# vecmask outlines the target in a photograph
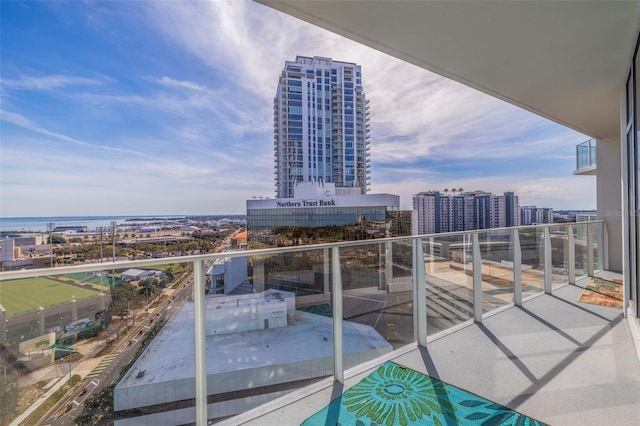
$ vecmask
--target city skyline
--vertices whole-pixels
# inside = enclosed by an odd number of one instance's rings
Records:
[[[230,214],[244,212],[244,201],[255,196],[273,197],[273,92],[284,61],[299,55],[328,57],[361,65],[371,110],[371,192],[400,194],[403,209],[410,209],[413,194],[432,188],[461,187],[470,190],[483,189],[497,193],[512,191],[520,195],[522,204],[544,205],[558,209],[590,209],[595,207],[595,179],[575,176],[575,145],[588,137],[478,92],[255,3],[220,2],[97,2],[13,2],[3,3],[2,40],[1,217],[21,216],[163,214]],[[492,165],[493,158],[500,158],[501,170]]]

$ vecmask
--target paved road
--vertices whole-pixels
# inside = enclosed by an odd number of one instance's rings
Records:
[[[147,333],[156,322],[165,322],[172,315],[179,303],[192,293],[192,278],[188,278],[183,286],[177,290],[159,306],[154,310],[151,316],[136,325],[126,338],[119,342],[113,350],[111,355],[106,356],[80,383],[74,387],[74,391],[61,400],[37,425],[42,426],[46,425],[57,426],[75,425],[74,419],[82,413],[84,407],[84,403],[90,396],[99,392],[105,387],[114,384],[121,376],[122,369],[133,360],[139,346]]]

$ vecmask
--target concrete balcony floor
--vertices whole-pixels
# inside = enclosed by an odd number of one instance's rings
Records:
[[[552,425],[640,425],[640,366],[629,328],[620,310],[577,302],[583,288],[570,285],[554,291],[552,295],[543,295],[525,302],[523,306],[511,308],[428,344],[427,348],[416,346],[394,352],[388,359],[504,405]],[[225,420],[224,424],[277,425],[297,425],[325,406],[333,399],[367,375],[385,360],[378,360],[356,373],[346,371],[345,387],[329,379],[276,400],[241,415]]]

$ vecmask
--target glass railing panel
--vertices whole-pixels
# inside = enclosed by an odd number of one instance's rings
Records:
[[[587,236],[587,224],[583,223],[577,223],[573,226],[575,255],[575,269],[576,283],[580,279],[586,277],[588,274],[588,259]]]
[[[405,242],[380,242],[349,247],[340,247],[340,267],[342,279],[343,339],[343,356],[344,368],[347,369],[390,352],[395,349],[414,341],[412,274],[406,275],[407,267],[411,268],[411,248],[410,239]]]
[[[556,226],[550,226],[549,230],[552,254],[551,257],[552,263],[551,267],[552,279],[552,289],[569,282],[569,244],[568,229],[566,225],[558,225]]]
[[[471,234],[457,234],[455,235],[438,235],[422,240],[425,262],[427,305],[427,328],[429,336],[473,318],[473,279],[472,246]]]
[[[544,292],[544,229],[540,227],[527,227],[518,229],[521,252],[521,271],[522,289],[523,297],[527,297],[540,292]]]
[[[589,146],[587,145],[582,145],[582,144],[577,146],[577,168],[579,169],[584,168],[589,166]]]
[[[386,265],[385,274],[387,297],[387,304],[381,317],[384,322],[381,329],[386,339],[396,348],[410,343],[416,340],[413,292],[413,247],[412,240],[407,239],[385,243],[387,258],[391,260]]]
[[[601,271],[604,269],[604,249],[603,230],[604,222],[598,222],[596,223],[590,223],[589,226],[591,227],[592,237],[592,248],[593,252],[594,272]]]
[[[513,294],[514,290],[513,277],[513,259],[512,232],[509,230],[499,230],[478,233],[479,246],[481,255],[482,281],[482,308],[483,312],[489,312],[499,307],[513,302]]]
[[[226,417],[231,406],[238,413],[334,374],[334,348],[331,249],[316,249],[310,248],[301,251],[235,258],[239,262],[246,261],[246,275],[238,278],[228,286],[225,279],[225,298],[239,299],[235,303],[248,304],[246,323],[251,329],[239,330],[225,336],[215,336],[225,341],[232,337],[237,342],[228,348],[228,359],[239,359],[243,368],[229,368],[227,380],[232,381],[237,389],[221,389],[215,392],[209,391],[209,395],[216,394],[228,399],[229,392],[234,392],[234,403],[221,402],[214,409],[214,418]],[[209,379],[209,387],[214,386],[220,378]],[[220,358],[212,358],[212,365],[220,363]],[[220,303],[214,299],[212,303]]]
[[[592,139],[580,144],[576,146],[576,163],[577,169],[585,168],[596,165],[596,141]]]

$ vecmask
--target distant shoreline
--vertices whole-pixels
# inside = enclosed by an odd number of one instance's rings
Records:
[[[205,215],[139,215],[135,216],[131,215],[127,216],[60,216],[38,217],[4,217],[0,218],[0,232],[5,233],[47,232],[48,228],[48,224],[53,223],[53,227],[60,226],[84,226],[91,230],[101,227],[111,226],[111,222],[116,222],[116,227],[125,224],[157,222],[170,221],[185,221],[194,220],[198,221],[207,220],[218,220],[226,218],[232,219],[239,218],[245,218],[245,214],[233,214],[229,215],[211,214]]]

